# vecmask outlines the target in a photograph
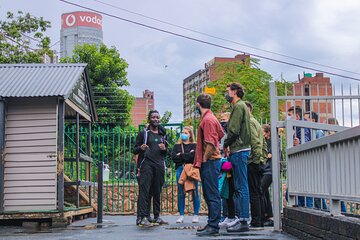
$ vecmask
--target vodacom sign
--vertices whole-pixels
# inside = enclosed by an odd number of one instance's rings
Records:
[[[74,12],[70,13],[62,14],[62,28],[68,28],[81,26],[85,26],[97,28],[101,30],[102,28],[102,16],[98,14],[90,12]]]

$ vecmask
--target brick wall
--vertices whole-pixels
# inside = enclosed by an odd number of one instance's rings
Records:
[[[331,216],[330,213],[309,209],[298,207],[292,207],[288,208],[285,208],[283,218],[282,220],[283,230],[288,233],[295,236],[300,239],[333,239],[340,240],[360,239],[360,219],[354,217],[336,216]]]

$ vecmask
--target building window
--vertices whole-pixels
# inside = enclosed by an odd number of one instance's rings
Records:
[[[310,96],[310,88],[308,84],[305,84],[304,89],[304,95],[306,96]],[[306,99],[305,102],[305,109],[306,113],[308,111],[310,111],[310,99]]]

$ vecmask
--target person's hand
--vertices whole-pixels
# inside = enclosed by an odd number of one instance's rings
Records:
[[[165,149],[165,144],[161,143],[159,144],[158,145],[161,150],[165,150],[166,148]]]
[[[294,146],[296,146],[300,144],[300,142],[299,138],[297,138],[295,137],[293,142]]]
[[[144,144],[141,145],[141,150],[145,151],[148,147],[148,145]]]
[[[228,146],[227,148],[225,148],[223,149],[225,157],[227,157],[228,158],[230,154],[230,150]]]
[[[270,158],[268,159],[272,158],[272,154],[270,153],[268,153],[267,158]]]
[[[179,156],[182,154],[180,153],[175,154],[178,156]]]

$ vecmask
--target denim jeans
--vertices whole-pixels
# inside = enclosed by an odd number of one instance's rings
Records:
[[[310,208],[313,208],[313,198],[311,197],[298,196],[298,206]],[[306,206],[305,203],[305,197],[306,199]]]
[[[249,219],[249,208],[250,202],[248,182],[247,169],[247,160],[250,154],[250,150],[246,150],[248,151],[243,151],[230,154],[230,161],[232,165],[233,169],[234,176],[235,198],[236,203],[235,205],[239,212],[239,219],[242,221],[246,220],[247,222]]]
[[[180,214],[180,215],[184,215],[185,207],[185,197],[184,186],[178,183],[180,177],[183,170],[183,166],[179,166],[176,170],[176,179],[178,190],[178,210]],[[195,189],[192,193],[192,198],[194,210],[194,214],[197,215],[199,214],[200,206],[200,199],[198,191],[198,182],[196,181],[194,181],[195,185]]]
[[[314,207],[315,209],[328,210],[328,207],[324,198],[314,198]]]
[[[218,225],[220,221],[221,217],[221,201],[220,194],[218,186],[218,177],[220,172],[219,165],[219,159],[215,160],[207,160],[206,162],[202,163],[200,171],[201,176],[202,184],[203,195],[205,200],[208,207],[208,223],[207,225],[215,229],[219,229]]]

